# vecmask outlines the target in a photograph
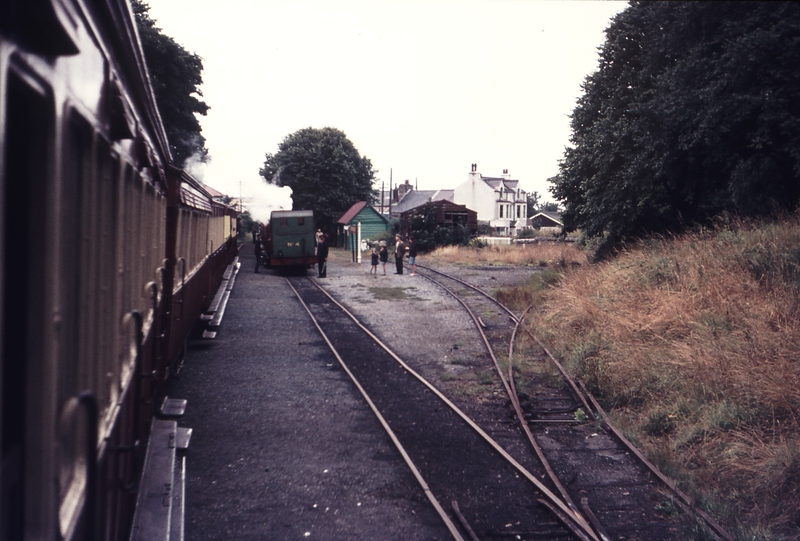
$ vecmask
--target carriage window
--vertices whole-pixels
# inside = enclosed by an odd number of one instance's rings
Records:
[[[304,217],[298,217],[298,225],[302,226],[303,224],[304,226]]]
[[[280,218],[280,225],[284,226],[288,225],[288,219],[286,218]]]

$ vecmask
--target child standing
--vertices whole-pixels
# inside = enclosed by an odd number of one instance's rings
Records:
[[[375,248],[373,247],[371,251],[371,265],[370,274],[374,273],[377,277],[377,269],[379,258],[379,256]]]
[[[382,265],[383,271],[383,275],[386,276],[386,264],[388,260],[388,252],[386,244],[383,240],[380,244],[379,258]]]

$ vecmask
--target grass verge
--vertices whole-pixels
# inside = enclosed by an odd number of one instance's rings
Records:
[[[534,304],[530,328],[568,368],[592,390],[612,416],[614,423],[655,463],[739,540],[800,540],[800,272],[800,217],[769,223],[731,222],[715,230],[703,230],[675,238],[651,238],[631,246],[606,262],[591,265],[579,248],[572,246],[489,247],[481,249],[448,248],[436,252],[431,258],[444,264],[537,266],[545,268],[524,284],[496,291],[497,298],[517,311]],[[685,539],[707,539],[703,529],[687,523]],[[514,375],[524,387],[524,368]]]
[[[532,328],[577,377],[583,380],[610,410],[615,422],[666,472],[741,539],[800,539],[800,378],[800,221],[794,219],[776,223],[733,223],[719,230],[706,230],[671,239],[649,239],[629,248],[612,260],[565,273],[543,295],[539,312],[532,319]]]

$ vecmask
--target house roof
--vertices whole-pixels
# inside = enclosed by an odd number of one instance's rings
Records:
[[[504,179],[500,178],[492,177],[487,177],[481,176],[481,180],[483,180],[486,184],[495,189],[496,189],[500,186]]]
[[[530,217],[531,221],[535,219],[540,216],[550,220],[557,223],[558,225],[563,226],[562,216],[560,212],[546,211],[541,211]]]
[[[498,189],[499,188],[508,193],[515,192],[519,186],[519,180],[515,179],[510,179],[502,177],[486,177],[481,175],[481,179],[488,185],[494,189]]]
[[[435,201],[444,200],[452,201],[453,200],[455,189],[444,189],[442,190],[437,190],[433,196],[431,197],[431,201]]]
[[[435,190],[412,190],[407,193],[399,202],[392,207],[392,215],[398,215],[410,209],[415,208],[431,201],[431,198],[438,192]]]
[[[358,201],[340,217],[336,224],[345,225],[349,223],[355,218],[366,208],[371,209],[375,214],[385,221],[385,218],[381,214],[365,201]]]
[[[358,201],[349,208],[337,221],[338,224],[347,224],[367,205],[367,201]]]

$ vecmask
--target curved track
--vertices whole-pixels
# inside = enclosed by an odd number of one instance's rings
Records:
[[[500,351],[505,344],[508,352],[501,367],[494,353],[490,352],[524,433],[567,505],[577,513],[583,513],[592,524],[599,536],[605,539],[674,539],[677,533],[669,520],[658,512],[658,499],[666,499],[668,493],[671,502],[703,521],[716,538],[731,540],[731,536],[664,476],[609,423],[604,411],[592,397],[575,383],[539,339],[528,332],[528,337],[545,353],[533,357],[542,367],[528,383],[527,394],[517,394],[514,384],[514,364],[519,358],[514,352],[515,339],[525,314],[518,316],[483,290],[461,279],[428,267],[417,266],[425,272],[418,273],[437,284],[459,299],[468,311],[484,313],[479,325],[489,328],[492,345],[487,341],[487,349]],[[470,294],[455,294],[456,287]],[[553,378],[554,368],[558,370],[558,378]]]
[[[541,472],[530,473],[443,395],[415,373],[350,314],[310,280],[294,278],[289,281],[340,362],[379,417],[406,461],[410,465],[427,496],[437,508],[456,539],[514,538],[519,539],[599,539],[582,518],[578,517],[553,494],[548,500],[542,496],[552,492],[539,480]]]

